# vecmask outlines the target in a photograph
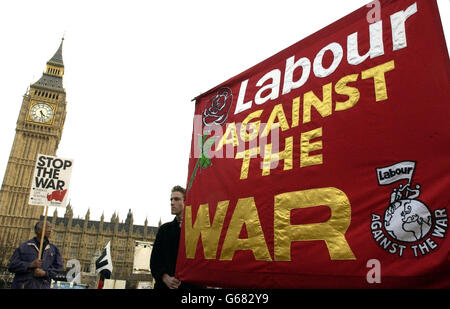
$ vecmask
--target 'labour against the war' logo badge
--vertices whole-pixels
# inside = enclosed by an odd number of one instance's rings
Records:
[[[448,216],[446,208],[436,209],[433,212],[420,198],[422,187],[420,184],[413,184],[412,180],[416,164],[414,161],[403,161],[393,165],[376,169],[378,182],[381,186],[393,184],[402,181],[408,181],[405,183],[400,183],[398,187],[394,187],[387,201],[387,206],[384,213],[372,213],[371,222],[371,231],[374,239],[380,247],[391,254],[395,254],[401,257],[411,253],[416,257],[420,257],[429,254],[438,249],[439,245],[438,238],[444,238],[446,234],[448,226]]]

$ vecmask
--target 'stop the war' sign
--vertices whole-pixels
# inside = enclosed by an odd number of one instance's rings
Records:
[[[69,188],[71,173],[72,172],[73,160],[46,155],[38,154],[30,193],[29,204],[37,206],[47,206],[66,207],[67,193]]]
[[[182,280],[203,285],[234,288],[350,288],[373,287],[450,287],[448,220],[450,193],[450,131],[448,117],[450,109],[450,63],[436,0],[381,0],[381,20],[368,19],[370,8],[364,7],[199,96],[196,102],[184,217],[181,232],[176,275]]]

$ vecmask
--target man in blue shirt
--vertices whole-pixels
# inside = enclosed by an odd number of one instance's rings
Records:
[[[46,289],[50,288],[51,279],[55,278],[58,273],[63,270],[63,260],[59,248],[48,241],[51,233],[51,224],[47,222],[45,232],[42,257],[43,258],[39,259],[39,251],[42,232],[43,222],[38,222],[35,226],[36,237],[20,244],[11,258],[8,268],[9,271],[15,274],[13,282],[11,286],[12,289]]]

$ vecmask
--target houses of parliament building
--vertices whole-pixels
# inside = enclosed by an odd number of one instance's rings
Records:
[[[20,243],[28,240],[35,236],[34,227],[37,221],[43,220],[44,207],[28,205],[30,191],[37,155],[42,154],[55,156],[62,135],[66,114],[66,94],[63,84],[64,67],[62,53],[64,38],[57,51],[47,63],[46,68],[40,79],[29,87],[23,98],[18,117],[15,136],[4,177],[0,193],[0,267],[6,267],[14,251]],[[99,221],[91,221],[89,210],[83,218],[74,218],[72,205],[68,204],[62,217],[58,216],[57,210],[46,219],[52,224],[51,241],[60,248],[65,268],[68,260],[77,259],[80,263],[82,272],[93,272],[93,263],[108,242],[111,241],[111,254],[113,262],[113,269],[112,278],[126,280],[132,275],[135,241],[153,242],[158,228],[148,226],[146,220],[144,226],[134,225],[131,209],[124,222],[120,222],[119,218],[115,213],[107,223],[103,215]]]

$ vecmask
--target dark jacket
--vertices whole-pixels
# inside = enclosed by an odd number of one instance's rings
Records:
[[[28,241],[21,243],[12,256],[8,268],[9,272],[15,273],[15,275],[11,288],[22,289],[46,289],[50,288],[50,282],[63,268],[63,261],[58,247],[48,242],[44,242],[44,244],[41,269],[46,272],[46,277],[38,278],[33,276],[34,269],[29,269],[28,267],[32,262],[38,258],[39,248],[40,244],[36,237]]]
[[[172,277],[175,276],[175,272],[180,236],[180,227],[175,217],[175,219],[171,222],[166,223],[160,226],[156,236],[151,255],[150,264],[151,271],[155,281],[154,289],[169,289],[162,280],[163,273],[165,273]],[[179,289],[198,288],[202,287],[192,285],[183,281],[179,287]]]

